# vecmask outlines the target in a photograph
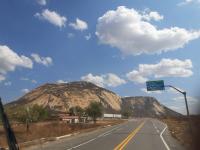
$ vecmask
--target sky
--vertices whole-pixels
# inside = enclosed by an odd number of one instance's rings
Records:
[[[199,20],[200,16],[200,1],[196,0],[173,0],[169,1],[143,0],[71,0],[22,0],[18,1],[10,0],[0,0],[0,94],[3,101],[5,103],[15,100],[37,87],[46,83],[62,83],[81,80],[90,82],[113,91],[121,96],[153,96],[157,98],[159,102],[176,111],[185,114],[185,103],[182,95],[167,87],[165,91],[147,92],[145,82],[149,80],[164,80],[166,85],[172,85],[181,89],[187,92],[189,107],[191,113],[197,113],[195,106],[200,103],[198,89],[199,91],[200,61],[199,57],[200,37],[200,24]]]

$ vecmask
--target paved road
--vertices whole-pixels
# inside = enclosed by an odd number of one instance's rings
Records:
[[[100,129],[87,133],[83,133],[70,137],[51,142],[46,143],[42,145],[29,148],[27,149],[33,150],[37,150],[41,149],[48,150],[183,150],[184,148],[174,139],[170,135],[167,129],[165,124],[157,120],[153,119],[134,119],[122,124],[110,127]]]

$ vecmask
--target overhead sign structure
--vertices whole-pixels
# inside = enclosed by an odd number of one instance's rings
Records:
[[[147,91],[154,91],[161,90],[165,90],[164,81],[162,80],[157,80],[155,81],[147,81],[146,83]]]
[[[188,118],[189,116],[189,110],[187,100],[186,93],[185,91],[181,91],[181,90],[171,85],[164,85],[164,80],[158,80],[154,81],[147,81],[146,83],[147,91],[154,91],[161,90],[165,90],[165,87],[170,87],[183,94],[184,96],[186,106],[187,114]]]

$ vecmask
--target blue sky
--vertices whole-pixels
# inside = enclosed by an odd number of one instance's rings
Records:
[[[191,110],[194,111],[192,107],[198,103],[198,96],[200,68],[199,52],[200,42],[200,24],[199,20],[200,16],[200,3],[195,0],[189,2],[181,0],[170,1],[112,0],[85,0],[84,2],[80,0],[58,0],[22,0],[18,1],[10,0],[0,0],[0,94],[5,103],[16,99],[23,95],[27,92],[45,83],[54,83],[67,82],[79,80],[86,80],[109,89],[122,96],[133,96],[142,95],[155,96],[160,102],[173,109],[185,114],[184,102],[180,94],[174,92],[168,89],[164,92],[159,92],[149,93],[145,91],[145,80],[151,80],[164,79],[166,84],[171,84],[187,91]]]

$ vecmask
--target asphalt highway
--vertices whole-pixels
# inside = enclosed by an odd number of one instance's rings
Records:
[[[32,150],[40,149],[47,150],[184,150],[184,148],[173,138],[170,135],[166,125],[160,121],[154,119],[147,118],[143,119],[132,119],[125,123],[100,129],[86,133],[77,134],[77,135],[58,140],[56,141],[48,142],[42,145],[37,145],[32,147],[26,148]]]

